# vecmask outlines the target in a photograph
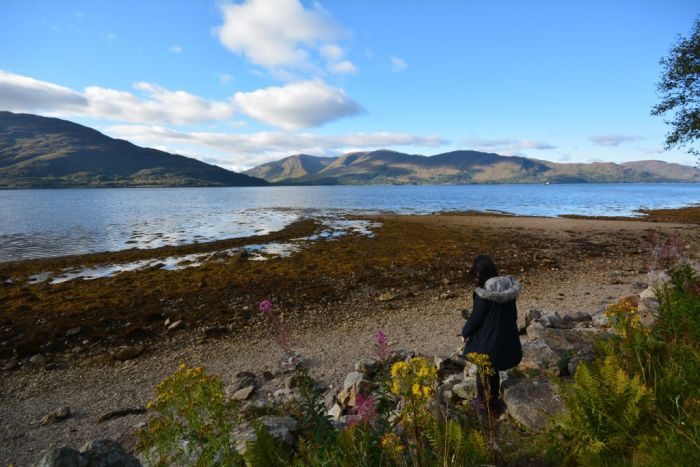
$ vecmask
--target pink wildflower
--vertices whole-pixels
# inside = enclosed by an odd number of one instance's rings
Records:
[[[263,313],[267,313],[271,311],[272,309],[272,303],[269,299],[265,299],[260,302],[259,306],[259,310]]]
[[[373,419],[376,415],[376,408],[374,399],[371,395],[365,396],[361,393],[356,396],[356,410],[357,414],[364,420],[369,420]]]
[[[265,299],[260,302],[259,307],[260,312],[268,319],[272,327],[273,336],[275,340],[285,353],[291,356],[295,356],[292,350],[291,337],[287,328],[282,320],[273,310],[273,304],[269,299]]]
[[[391,351],[388,342],[387,335],[382,331],[380,330],[375,333],[374,337],[375,349],[377,355],[380,360],[385,361],[389,356]]]

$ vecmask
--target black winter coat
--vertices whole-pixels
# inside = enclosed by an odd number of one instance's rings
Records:
[[[502,371],[518,365],[522,359],[522,352],[517,325],[517,314],[516,299],[520,292],[520,285],[513,276],[503,276],[488,279],[483,288],[477,288],[473,295],[473,311],[464,326],[461,334],[465,339],[464,355],[473,352],[487,354],[490,358],[492,366],[498,371]]]

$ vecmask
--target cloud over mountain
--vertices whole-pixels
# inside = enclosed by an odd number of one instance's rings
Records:
[[[140,82],[133,85],[137,93],[96,86],[90,86],[80,92],[48,82],[16,74],[0,71],[0,109],[24,112],[44,112],[52,115],[92,117],[115,121],[139,122],[150,122],[162,124],[189,124],[227,119],[234,114],[234,105],[232,101],[221,101],[209,100],[180,90],[172,91],[151,83]]]
[[[595,135],[589,138],[589,139],[593,144],[601,146],[618,146],[624,143],[638,141],[642,139],[641,137],[636,135],[616,134],[605,134],[603,135]]]
[[[363,111],[361,106],[349,97],[342,89],[334,88],[319,80],[311,80],[293,83],[280,87],[276,86],[245,93],[239,92],[235,94],[234,99],[239,109],[244,113],[260,121],[286,129],[291,130],[318,126],[336,119],[357,114]]]

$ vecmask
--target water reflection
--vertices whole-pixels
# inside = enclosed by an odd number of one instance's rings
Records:
[[[32,276],[28,279],[28,284],[39,284],[47,281],[51,284],[57,284],[77,279],[92,280],[111,277],[124,271],[134,271],[155,268],[167,270],[176,270],[194,267],[213,261],[224,261],[228,258],[242,254],[249,260],[262,261],[277,257],[287,257],[299,251],[306,245],[315,241],[330,240],[351,234],[373,236],[373,230],[379,227],[380,223],[359,219],[347,220],[334,217],[324,217],[319,219],[322,224],[321,231],[310,236],[298,238],[288,242],[274,242],[262,244],[254,244],[212,252],[201,253],[142,260],[127,263],[104,265],[86,268],[66,269],[56,275],[47,272],[43,272]]]

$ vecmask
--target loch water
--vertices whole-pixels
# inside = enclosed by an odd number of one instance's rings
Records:
[[[700,203],[700,184],[556,184],[548,185],[382,186],[314,186],[278,187],[70,189],[0,190],[0,262],[5,261],[137,248],[149,248],[263,234],[281,229],[301,217],[341,216],[345,213],[408,213],[425,214],[443,211],[494,211],[520,215],[553,217],[568,214],[595,216],[637,216],[639,209],[674,208]]]

